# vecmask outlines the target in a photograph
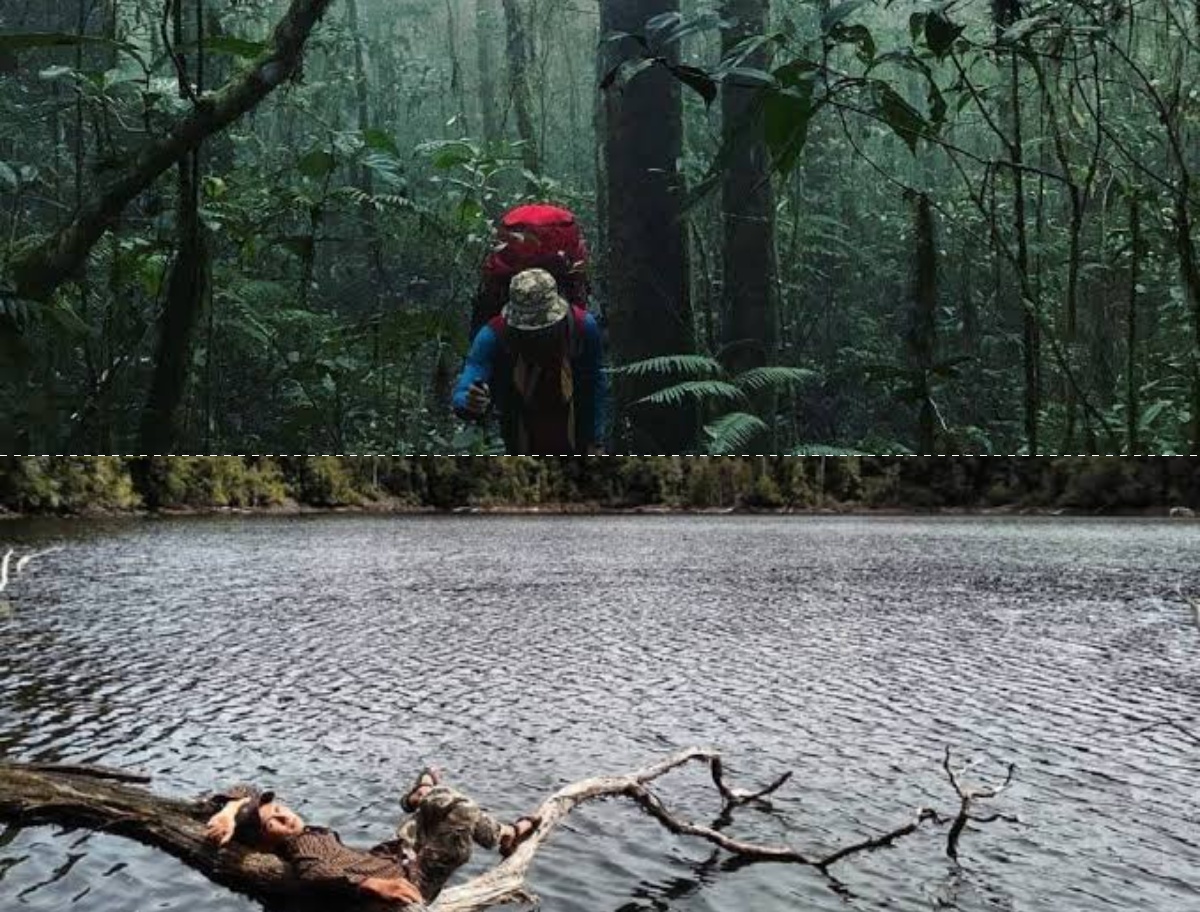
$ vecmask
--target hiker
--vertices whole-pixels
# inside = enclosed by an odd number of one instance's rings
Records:
[[[560,295],[573,306],[587,310],[589,291],[587,277],[588,251],[575,216],[570,210],[549,204],[520,205],[504,214],[497,227],[496,244],[483,263],[480,286],[474,303],[470,331],[471,340],[490,321],[501,313],[508,300],[511,279],[527,269],[542,268],[554,277]]]
[[[544,269],[528,269],[512,278],[505,306],[477,333],[453,395],[453,408],[461,418],[481,421],[493,405],[498,411],[507,452],[516,455],[602,455],[609,384],[604,370],[601,333],[595,317],[564,299],[553,276]]]
[[[235,840],[250,848],[275,855],[290,863],[300,882],[334,894],[418,905],[435,900],[452,874],[470,859],[473,842],[485,848],[496,848],[506,858],[538,828],[538,818],[523,816],[511,825],[502,825],[465,796],[442,784],[439,771],[431,768],[424,770],[400,804],[411,815],[401,823],[394,838],[365,851],[345,846],[335,831],[309,826],[270,791],[261,792],[251,786],[239,786],[211,799],[220,809],[207,823],[206,838],[220,848]]]

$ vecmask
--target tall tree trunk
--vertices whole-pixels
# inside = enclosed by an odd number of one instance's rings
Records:
[[[444,0],[447,19],[447,51],[451,70],[450,89],[456,108],[452,122],[458,129],[458,135],[470,135],[468,105],[466,100],[461,55],[459,49],[460,36],[458,18],[455,12],[454,4],[458,0]]]
[[[1126,363],[1125,367],[1126,397],[1127,455],[1137,455],[1139,442],[1140,408],[1137,375],[1138,313],[1137,308],[1143,251],[1140,202],[1134,194],[1129,202],[1130,255],[1131,259],[1129,297],[1126,318]]]
[[[367,246],[374,280],[374,304],[371,325],[374,338],[375,358],[374,369],[382,375],[382,366],[379,362],[381,351],[381,330],[385,298],[390,297],[387,274],[384,264],[383,245],[376,208],[368,200],[360,208],[368,240]],[[372,127],[368,88],[368,82],[362,25],[359,18],[358,0],[346,0],[347,20],[354,46],[355,94],[358,130],[365,135]],[[373,195],[373,182],[369,168],[364,165],[359,167],[355,181],[364,194]],[[305,288],[305,295],[312,279],[309,274]],[[313,234],[313,248],[316,244],[316,225]]]
[[[607,269],[612,335],[617,358],[626,361],[694,351],[689,262],[682,211],[686,187],[678,168],[683,140],[681,92],[679,83],[664,67],[652,67],[620,87],[614,85],[605,92],[604,174],[607,221]],[[628,453],[685,454],[695,448],[697,428],[695,411],[687,408],[653,408],[642,405],[629,410]],[[602,37],[615,32],[640,33],[649,17],[679,11],[679,0],[604,0],[600,7]],[[624,61],[643,57],[637,41],[627,39],[602,43],[607,73]],[[642,384],[622,384],[620,398],[626,404],[647,391]]]
[[[1190,453],[1200,454],[1200,264],[1193,236],[1193,226],[1190,210],[1190,179],[1186,172],[1180,181],[1174,216],[1179,261],[1191,318],[1193,334],[1191,352]]]
[[[911,364],[916,380],[919,404],[918,429],[918,450],[921,454],[934,455],[936,445],[936,407],[933,400],[932,373],[936,360],[937,258],[932,207],[928,196],[922,193],[915,201],[914,223],[916,243],[915,268],[912,295],[912,319],[908,335],[908,345]]]
[[[475,14],[478,72],[478,94],[483,137],[486,142],[493,143],[499,139],[499,120],[497,114],[495,75],[494,38],[497,21],[495,0],[475,0]]]
[[[141,446],[143,454],[162,454],[178,452],[183,440],[181,415],[192,357],[194,333],[200,318],[208,282],[208,244],[199,215],[202,146],[198,145],[178,163],[176,220],[179,234],[177,252],[168,284],[167,297],[159,323],[159,337],[151,388],[143,416]],[[176,54],[184,46],[186,38],[183,15],[183,0],[174,0],[172,11]],[[194,71],[197,95],[204,91],[202,51]],[[186,80],[191,77],[181,56],[180,89],[182,95],[187,95]],[[203,35],[203,17],[199,15],[195,35]]]
[[[538,143],[532,115],[532,101],[528,81],[528,67],[530,59],[525,25],[517,0],[503,0],[507,38],[507,60],[510,97],[517,124],[518,135],[522,143],[521,151],[524,168],[533,175],[539,174],[540,168]]]
[[[775,202],[761,110],[755,103],[759,89],[754,84],[734,77],[723,84],[722,107],[724,143],[732,152],[725,171],[722,188],[724,304],[723,337],[726,365],[736,374],[775,362],[778,350],[778,326],[775,245]],[[726,0],[722,14],[734,24],[722,32],[722,52],[728,56],[748,37],[767,33],[770,0]],[[755,410],[773,427],[774,395],[766,394],[755,403]],[[770,53],[764,48],[746,60],[746,67],[767,69]],[[772,439],[761,439],[751,453],[775,452]]]
[[[1024,381],[1024,425],[1027,448],[1030,455],[1037,454],[1039,446],[1039,428],[1041,404],[1041,357],[1040,302],[1032,299],[1023,291],[1032,287],[1029,281],[1029,250],[1023,165],[1024,153],[1020,75],[1020,57],[1015,49],[1009,52],[1009,79],[1006,112],[1009,122],[1006,141],[1010,160],[1013,189],[1013,225],[1016,244],[1016,268],[1020,275],[1022,327],[1022,346]],[[997,35],[1001,34],[1021,17],[1020,4],[1015,0],[993,0],[993,14]]]

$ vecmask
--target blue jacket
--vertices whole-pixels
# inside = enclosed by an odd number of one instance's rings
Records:
[[[575,444],[579,453],[584,453],[589,446],[599,446],[604,439],[609,401],[609,387],[607,375],[603,367],[603,346],[600,328],[594,316],[579,310],[582,319],[572,316],[582,328],[582,339],[572,346],[571,364],[575,382]],[[453,394],[453,408],[460,417],[469,418],[466,411],[468,389],[474,384],[486,384],[490,387],[493,403],[499,413],[509,451],[515,452],[512,375],[513,365],[511,351],[493,322],[482,328],[476,336]]]

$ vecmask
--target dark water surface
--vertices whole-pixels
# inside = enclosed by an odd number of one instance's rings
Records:
[[[740,811],[731,834],[818,851],[906,821],[918,805],[955,806],[939,765],[944,744],[980,761],[971,776],[989,780],[1017,761],[1018,781],[996,806],[1022,820],[966,834],[960,870],[943,856],[943,830],[837,867],[849,895],[839,895],[813,870],[767,865],[723,871],[706,844],[674,838],[630,806],[615,802],[579,810],[540,855],[531,879],[547,910],[589,912],[644,910],[1200,910],[1200,748],[1168,728],[1139,733],[1153,719],[1176,718],[1200,732],[1200,639],[1174,590],[1200,591],[1200,525],[1135,521],[934,519],[680,518],[331,518],[0,525],[0,541],[64,539],[69,548],[40,562],[0,606],[0,757],[101,763],[152,772],[157,790],[186,796],[232,780],[257,780],[287,794],[309,819],[339,828],[347,842],[366,846],[390,833],[399,791],[422,763],[435,762],[497,814],[515,816],[570,779],[633,769],[693,743],[721,748],[740,784],[750,785],[792,768],[798,775],[769,810]],[[0,909],[233,912],[258,908],[161,854],[113,837],[38,828],[0,835]],[[719,803],[698,769],[665,780],[661,793],[682,815],[710,823]]]

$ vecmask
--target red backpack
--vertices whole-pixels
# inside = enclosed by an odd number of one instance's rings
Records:
[[[471,332],[472,339],[482,327],[500,313],[507,301],[510,282],[515,275],[528,269],[541,268],[551,273],[557,281],[560,294],[573,306],[586,309],[588,292],[587,276],[588,252],[575,216],[568,209],[548,204],[532,204],[514,208],[503,216],[498,227],[496,246],[483,263],[481,284],[473,310]]]

